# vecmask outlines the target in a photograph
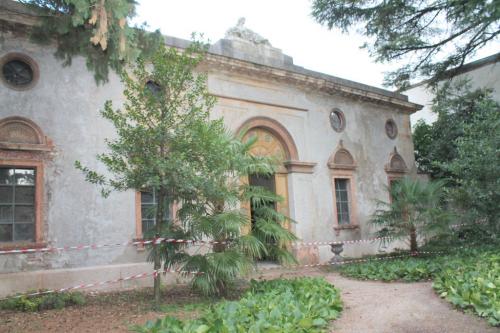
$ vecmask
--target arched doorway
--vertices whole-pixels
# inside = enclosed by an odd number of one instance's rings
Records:
[[[247,140],[252,137],[256,137],[256,141],[249,152],[255,156],[264,156],[273,158],[277,163],[277,169],[274,175],[267,177],[252,175],[241,181],[253,185],[262,186],[267,189],[283,198],[283,200],[274,204],[274,208],[279,212],[290,217],[289,208],[288,175],[287,162],[299,160],[296,147],[291,136],[285,128],[279,123],[272,119],[264,117],[257,117],[246,121],[240,128],[239,132],[246,131],[243,140]],[[252,208],[249,202],[241,204],[252,218]],[[291,229],[291,225],[289,223],[286,228]]]
[[[255,156],[264,156],[273,158],[277,163],[278,167],[275,174],[270,176],[253,175],[249,175],[247,182],[251,185],[264,187],[265,189],[278,195],[283,198],[283,201],[275,203],[271,203],[277,211],[285,215],[289,216],[288,201],[288,195],[287,172],[284,163],[287,159],[286,151],[285,148],[277,137],[272,133],[270,131],[263,128],[253,128],[246,133],[243,140],[248,140],[249,138],[256,137],[256,141],[249,152]],[[250,213],[252,217],[253,212],[252,207],[249,207]]]

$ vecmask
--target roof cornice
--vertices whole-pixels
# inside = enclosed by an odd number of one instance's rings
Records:
[[[211,69],[216,68],[230,72],[235,72],[250,76],[254,76],[291,84],[297,85],[330,94],[335,94],[383,105],[394,107],[401,111],[408,113],[413,113],[423,108],[421,105],[409,102],[399,98],[388,96],[367,90],[348,86],[323,78],[316,77],[279,68],[253,63],[210,53],[206,56],[205,65]]]

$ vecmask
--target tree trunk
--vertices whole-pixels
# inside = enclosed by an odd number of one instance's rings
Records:
[[[418,250],[417,237],[416,228],[413,226],[411,226],[410,229],[410,252],[413,253],[417,252]]]
[[[161,292],[160,288],[161,284],[161,274],[158,274],[161,267],[160,248],[160,244],[157,244],[156,239],[160,238],[163,222],[163,218],[165,207],[165,193],[161,188],[157,194],[156,224],[155,227],[155,242],[153,243],[154,265],[154,269],[157,274],[154,275],[154,304],[156,309],[160,309],[159,308],[161,301]]]
[[[226,251],[227,245],[225,242],[227,241],[227,235],[224,231],[223,233],[218,235],[214,240],[222,243],[213,244],[213,253],[221,253]],[[226,282],[222,279],[218,279],[217,283],[216,283],[218,295],[223,296],[227,295]],[[224,202],[218,202],[215,206],[214,215],[222,214],[224,211]]]

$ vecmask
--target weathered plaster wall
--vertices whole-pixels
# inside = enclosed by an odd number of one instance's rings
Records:
[[[11,116],[20,116],[28,118],[37,123],[54,144],[51,161],[46,163],[44,172],[43,225],[44,241],[57,246],[94,243],[108,243],[125,242],[135,237],[134,206],[134,192],[113,193],[106,200],[101,196],[97,187],[85,182],[83,174],[74,168],[74,162],[78,160],[91,168],[105,172],[96,160],[95,155],[105,150],[104,138],[113,136],[113,129],[110,123],[101,118],[99,111],[106,100],[113,100],[118,104],[122,99],[122,90],[118,77],[114,74],[110,74],[110,82],[103,86],[96,86],[93,76],[86,68],[84,59],[79,57],[73,59],[72,66],[65,67],[52,56],[54,49],[32,44],[22,37],[5,34],[0,46],[0,57],[10,52],[19,52],[27,54],[35,60],[39,67],[40,77],[34,88],[24,91],[18,91],[11,89],[0,83],[0,118]],[[97,265],[128,262],[136,260],[135,250],[126,247],[112,249],[66,252],[58,254],[40,254],[0,256],[0,272],[42,268],[54,268]]]

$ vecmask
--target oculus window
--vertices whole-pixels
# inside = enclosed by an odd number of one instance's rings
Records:
[[[391,139],[395,139],[398,133],[397,127],[395,122],[391,119],[390,119],[388,120],[387,120],[385,125],[385,129],[387,136]]]
[[[339,109],[333,109],[330,113],[329,117],[330,119],[330,124],[333,129],[338,132],[340,132],[344,130],[345,126],[345,118],[343,112]]]
[[[1,59],[0,58],[1,76],[2,81],[9,87],[16,90],[24,90],[33,86],[36,82],[38,78],[38,67],[35,62],[31,58],[24,54],[18,53],[9,53]]]

